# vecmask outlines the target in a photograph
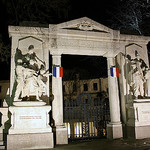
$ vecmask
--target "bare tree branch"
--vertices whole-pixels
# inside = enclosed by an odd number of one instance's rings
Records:
[[[120,5],[116,8],[114,13],[110,12],[108,13],[112,13],[112,17],[111,22],[112,23],[111,27],[117,29],[121,30],[121,29],[137,31],[140,35],[143,35],[144,33],[142,26],[142,23],[143,25],[145,19],[149,18],[150,20],[150,2],[145,0],[122,0],[121,2],[120,0]]]

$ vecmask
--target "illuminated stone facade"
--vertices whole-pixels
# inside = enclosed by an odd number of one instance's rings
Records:
[[[140,69],[141,65],[133,74],[130,67],[135,67],[133,63],[137,63],[138,66],[140,62],[136,60],[141,60],[145,63],[145,68],[149,68],[149,64],[147,52],[147,45],[150,38],[146,36],[128,35],[120,34],[120,31],[113,30],[86,17],[77,19],[55,25],[50,23],[49,28],[35,27],[9,26],[9,35],[12,41],[11,48],[11,66],[10,89],[10,96],[16,93],[13,89],[17,77],[15,73],[16,66],[15,60],[16,50],[19,49],[21,50],[23,55],[26,54],[28,49],[30,45],[34,45],[35,52],[39,59],[45,62],[46,68],[47,70],[49,67],[49,54],[52,55],[52,66],[61,66],[61,54],[77,55],[102,56],[107,58],[108,84],[110,115],[111,120],[107,127],[108,137],[114,139],[123,137],[122,131],[122,125],[127,126],[129,131],[136,128],[137,130],[141,131],[142,126],[137,127],[135,123],[135,119],[126,114],[132,110],[133,117],[135,112],[134,103],[138,103],[135,100],[141,96],[143,100],[144,98],[149,99],[147,91],[147,97],[144,97],[145,87],[139,89],[135,88],[138,87],[137,78],[136,71]],[[63,99],[62,78],[52,77],[52,94],[54,95],[54,99],[52,102],[52,116],[54,120],[54,127],[56,134],[56,144],[67,144],[68,142],[66,136],[67,131],[64,126],[63,119]],[[119,68],[119,78],[111,76],[110,72],[110,68],[115,66]],[[46,95],[49,99],[49,79],[48,77],[45,83]],[[150,128],[147,124],[143,134]],[[134,82],[130,81],[128,77],[134,77]],[[147,84],[149,79],[146,78]],[[140,105],[135,107],[141,107]],[[135,138],[139,138],[136,135]],[[145,71],[142,66],[143,71]],[[139,103],[142,105],[142,102]]]

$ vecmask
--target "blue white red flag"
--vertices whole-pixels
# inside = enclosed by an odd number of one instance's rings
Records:
[[[119,69],[116,67],[111,67],[110,69],[110,73],[112,77],[119,77]]]
[[[56,77],[63,77],[63,67],[53,67],[53,76]]]

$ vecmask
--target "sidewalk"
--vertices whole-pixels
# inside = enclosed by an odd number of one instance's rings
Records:
[[[116,140],[98,139],[94,139],[96,140],[77,141],[71,142],[67,145],[59,145],[55,146],[55,148],[49,150],[150,150],[150,139],[138,140],[126,140],[122,139]]]

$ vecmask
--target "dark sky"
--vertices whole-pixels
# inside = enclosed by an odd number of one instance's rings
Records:
[[[0,21],[1,19],[0,28],[0,33],[2,34],[2,38],[3,42],[9,43],[8,42],[8,21],[7,23],[8,18],[6,8],[5,2],[4,1],[6,0],[0,0]]]
[[[76,0],[75,2],[74,0],[73,9],[73,17],[82,17],[86,16],[96,21],[100,22],[104,22],[106,23],[109,16],[108,16],[107,12],[113,8],[114,4],[115,3],[116,5],[116,2],[113,2],[113,0],[94,0],[88,1]],[[116,1],[117,1],[119,0],[114,0]]]
[[[60,22],[61,22],[87,16],[88,17],[96,21],[105,25],[109,24],[108,23],[109,17],[112,15],[108,13],[108,12],[114,8],[114,5],[117,5],[119,0],[115,0],[115,2],[112,0],[90,0],[92,1],[84,0],[70,0],[71,5],[71,9],[68,15],[68,19],[66,20],[60,20]],[[7,10],[10,9],[6,7],[6,1],[8,0],[0,0],[0,18],[2,23],[0,23],[0,33],[4,34],[3,35],[3,38],[5,42],[8,42],[8,33],[7,29],[9,24],[8,21],[10,16],[7,14]],[[55,22],[59,22],[58,20]],[[14,1],[16,0],[11,0]],[[15,16],[15,13],[14,14]]]
[[[115,0],[115,2],[112,0],[106,1],[108,0],[94,0],[90,1],[86,0],[71,0],[71,10],[68,16],[68,20],[60,20],[60,22],[68,21],[74,19],[76,19],[82,17],[88,17],[94,20],[107,26],[108,25],[108,21],[110,16],[108,14],[109,10],[111,10],[115,7],[112,6],[116,5],[119,0]],[[0,17],[1,21],[0,26],[0,34],[2,35],[2,39],[5,44],[6,42],[6,44],[10,42],[10,40],[8,36],[8,25],[9,25],[8,21],[10,16],[7,13],[7,9],[8,9],[5,4],[6,0],[0,0]],[[1,74],[0,75],[0,79],[9,79],[9,76],[10,64],[5,64],[7,63],[0,62],[0,66],[1,70],[3,70]],[[76,64],[75,67],[80,64],[80,61],[79,61],[74,64]],[[63,61],[64,66],[65,66],[65,62],[68,63],[69,61],[70,60],[69,58],[68,61]],[[75,60],[76,62],[77,58],[75,55]],[[83,63],[86,64],[86,61]],[[78,58],[81,59],[81,58],[82,57]],[[66,57],[68,58],[68,56]],[[58,23],[58,20],[57,21]],[[65,56],[64,57],[65,59]],[[73,59],[72,60],[73,62]]]

